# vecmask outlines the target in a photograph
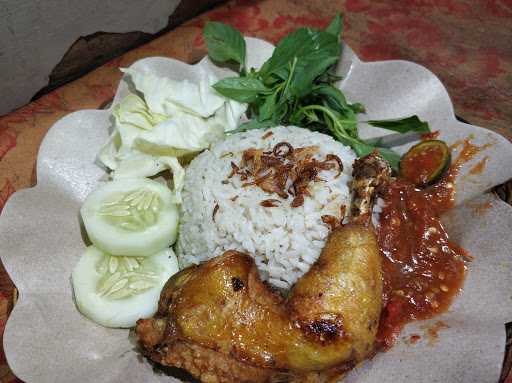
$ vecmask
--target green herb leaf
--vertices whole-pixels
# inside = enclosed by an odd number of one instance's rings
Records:
[[[299,98],[304,96],[311,92],[314,85],[314,81],[321,73],[325,71],[333,65],[339,60],[339,53],[337,56],[331,55],[327,53],[318,54],[309,58],[297,62],[295,72],[292,80],[289,86],[291,96],[292,95]]]
[[[327,84],[321,84],[314,87],[311,93],[316,96],[323,97],[328,106],[336,110],[340,113],[343,113],[350,108],[344,95],[339,89]]]
[[[259,79],[252,77],[227,77],[214,84],[213,87],[217,92],[224,96],[240,102],[247,103],[255,101],[259,95],[271,91]]]
[[[263,121],[271,118],[274,113],[276,109],[277,97],[277,92],[275,92],[270,95],[266,97],[264,102],[260,108],[259,109],[259,113],[258,120],[259,120]]]
[[[401,133],[413,132],[424,133],[429,133],[430,131],[429,124],[420,120],[418,116],[414,115],[409,117],[400,119],[382,120],[376,120],[366,121],[369,125],[382,128],[389,130],[395,131]]]
[[[316,83],[325,83],[330,85],[343,79],[343,77],[330,72],[331,71],[327,71],[323,73],[316,79]]]
[[[367,144],[372,146],[381,147],[386,147],[384,144],[382,135],[379,137],[378,137],[366,139],[362,140]]]
[[[243,132],[250,130],[259,129],[264,129],[276,126],[275,122],[271,120],[259,121],[255,119],[254,119],[240,125],[237,129],[230,131],[229,134],[231,134]]]
[[[230,26],[220,22],[208,22],[204,28],[203,35],[207,44],[209,57],[214,61],[219,62],[226,62],[230,60],[233,60],[240,64],[243,68],[245,64],[246,48],[245,41],[241,33],[236,29]]]
[[[355,141],[344,142],[344,143],[351,146],[356,153],[358,157],[363,157],[371,153],[376,149],[382,157],[389,163],[393,170],[398,171],[401,156],[397,153],[391,149],[387,148],[377,147],[373,146],[359,140]]]
[[[339,42],[339,35],[341,32],[341,16],[337,15],[330,26],[329,32],[316,30],[309,28],[301,28],[287,36],[277,45],[272,56],[263,66],[260,72],[263,77],[277,72],[282,79],[283,75],[283,68],[289,69],[288,79],[289,83],[288,88],[290,96],[300,98],[310,93],[313,88],[315,79],[325,73],[333,65],[340,60],[341,48]]]
[[[355,104],[350,104],[349,107],[357,114],[361,113],[365,113],[366,111],[366,110],[363,104],[359,103],[353,103]]]
[[[297,58],[297,66],[303,70],[307,67],[312,67],[316,74],[313,78],[315,78],[325,71],[330,65],[325,62],[336,62],[339,58],[341,52],[338,42],[334,36],[328,33],[308,28],[300,28],[287,36],[279,42],[270,59],[265,62],[260,71],[260,75],[265,78],[274,73],[282,73],[282,68],[288,68],[295,58]],[[314,65],[315,62],[318,66]]]
[[[341,40],[341,34],[343,27],[343,19],[339,12],[338,11],[336,15],[331,22],[324,31],[330,34],[331,34],[337,38],[338,42],[342,41]]]
[[[289,75],[290,72],[288,67],[282,67],[279,69],[274,71],[272,74],[278,79],[285,81],[288,79]]]
[[[343,94],[339,89],[327,84],[320,84],[315,87],[311,93],[318,97],[321,97],[324,105],[330,109],[337,112],[337,118],[351,137],[356,138],[358,137],[357,126],[357,118],[352,105],[348,104]]]

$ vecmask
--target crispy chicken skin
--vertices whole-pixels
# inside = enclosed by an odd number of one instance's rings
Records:
[[[230,251],[197,267],[185,270],[169,280],[164,288],[156,318],[138,321],[137,334],[150,358],[162,364],[183,367],[203,381],[220,382],[264,382],[280,372],[290,370],[295,375],[332,368],[347,363],[352,364],[362,360],[372,352],[381,308],[382,283],[380,267],[380,258],[375,237],[371,230],[362,226],[348,225],[336,229],[331,235],[319,259],[307,274],[295,285],[286,301],[261,281],[253,259],[246,254]],[[219,358],[225,366],[230,364],[223,359],[233,359],[248,365],[241,368],[225,368],[218,378],[206,380],[213,368],[199,369],[197,364],[208,365],[192,359],[184,360],[183,352],[175,352],[186,348],[192,353],[194,345],[201,346],[203,355],[208,348],[223,356]],[[217,362],[216,370],[222,369]]]
[[[332,231],[318,260],[294,286],[286,299],[262,282],[252,257],[236,251],[229,251],[200,265],[187,268],[171,278],[162,291],[158,311],[154,318],[138,320],[136,331],[144,352],[150,359],[161,364],[184,368],[203,382],[326,382],[334,380],[355,364],[372,355],[382,304],[382,282],[380,254],[375,234],[371,227],[354,216],[353,223],[339,227]],[[359,215],[368,212],[358,208],[353,210]],[[366,198],[373,197],[370,191]]]

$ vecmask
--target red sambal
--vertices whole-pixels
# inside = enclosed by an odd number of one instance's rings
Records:
[[[379,342],[384,349],[392,345],[402,326],[413,319],[425,319],[446,309],[454,296],[460,289],[463,281],[465,268],[463,254],[458,247],[451,244],[438,216],[452,206],[453,185],[449,182],[445,181],[429,189],[419,190],[406,180],[398,180],[389,185],[383,193],[383,198],[386,204],[380,216],[380,227],[376,230],[383,258],[384,292],[385,307],[382,314],[379,332]]]
[[[472,260],[471,256],[463,249],[450,241],[439,217],[454,206],[455,188],[454,184],[455,178],[461,166],[490,145],[477,146],[471,143],[472,136],[451,146],[452,150],[461,146],[460,152],[448,171],[439,182],[425,189],[418,189],[409,181],[401,179],[391,183],[381,193],[386,205],[380,215],[380,224],[376,231],[383,259],[384,289],[384,307],[381,317],[378,336],[379,344],[384,350],[392,345],[404,325],[412,320],[429,318],[446,310],[455,296],[461,290],[465,271],[465,260]],[[422,173],[422,165],[420,161],[416,167],[418,173]],[[482,161],[482,171],[486,160]]]

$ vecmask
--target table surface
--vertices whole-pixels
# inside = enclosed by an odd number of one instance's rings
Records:
[[[121,75],[118,67],[124,67],[141,58],[149,56],[166,56],[192,63],[203,57],[206,51],[201,30],[207,20],[223,21],[240,29],[244,34],[265,39],[274,43],[299,26],[325,27],[337,10],[345,13],[345,30],[344,39],[364,61],[395,59],[410,60],[426,66],[442,80],[453,100],[456,114],[474,124],[487,127],[512,140],[512,0],[345,0],[333,1],[311,0],[279,0],[241,1],[230,2],[198,17],[147,44],[113,60],[83,77],[52,92],[8,115],[0,117],[0,211],[10,195],[17,190],[35,185],[36,181],[35,167],[37,152],[41,141],[49,128],[61,117],[76,110],[100,108],[111,100]],[[4,269],[0,266],[0,335],[3,330],[13,303],[14,287]],[[0,383],[20,382],[8,368],[2,348],[0,348]],[[506,383],[512,383],[512,375],[506,379]]]

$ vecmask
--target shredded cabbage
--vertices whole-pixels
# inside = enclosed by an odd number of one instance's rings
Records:
[[[177,203],[181,201],[180,193],[183,187],[185,171],[179,160],[184,156],[189,157],[209,147],[210,144],[222,138],[226,132],[236,129],[240,119],[247,106],[219,95],[210,85],[218,80],[214,76],[203,73],[199,82],[194,83],[187,80],[179,81],[157,76],[145,68],[139,69],[127,68],[122,71],[130,77],[136,88],[144,98],[132,93],[125,97],[113,110],[114,121],[113,132],[98,154],[98,159],[103,165],[112,170],[111,175],[113,179],[140,177],[149,177],[168,169],[173,172],[173,187]]]

